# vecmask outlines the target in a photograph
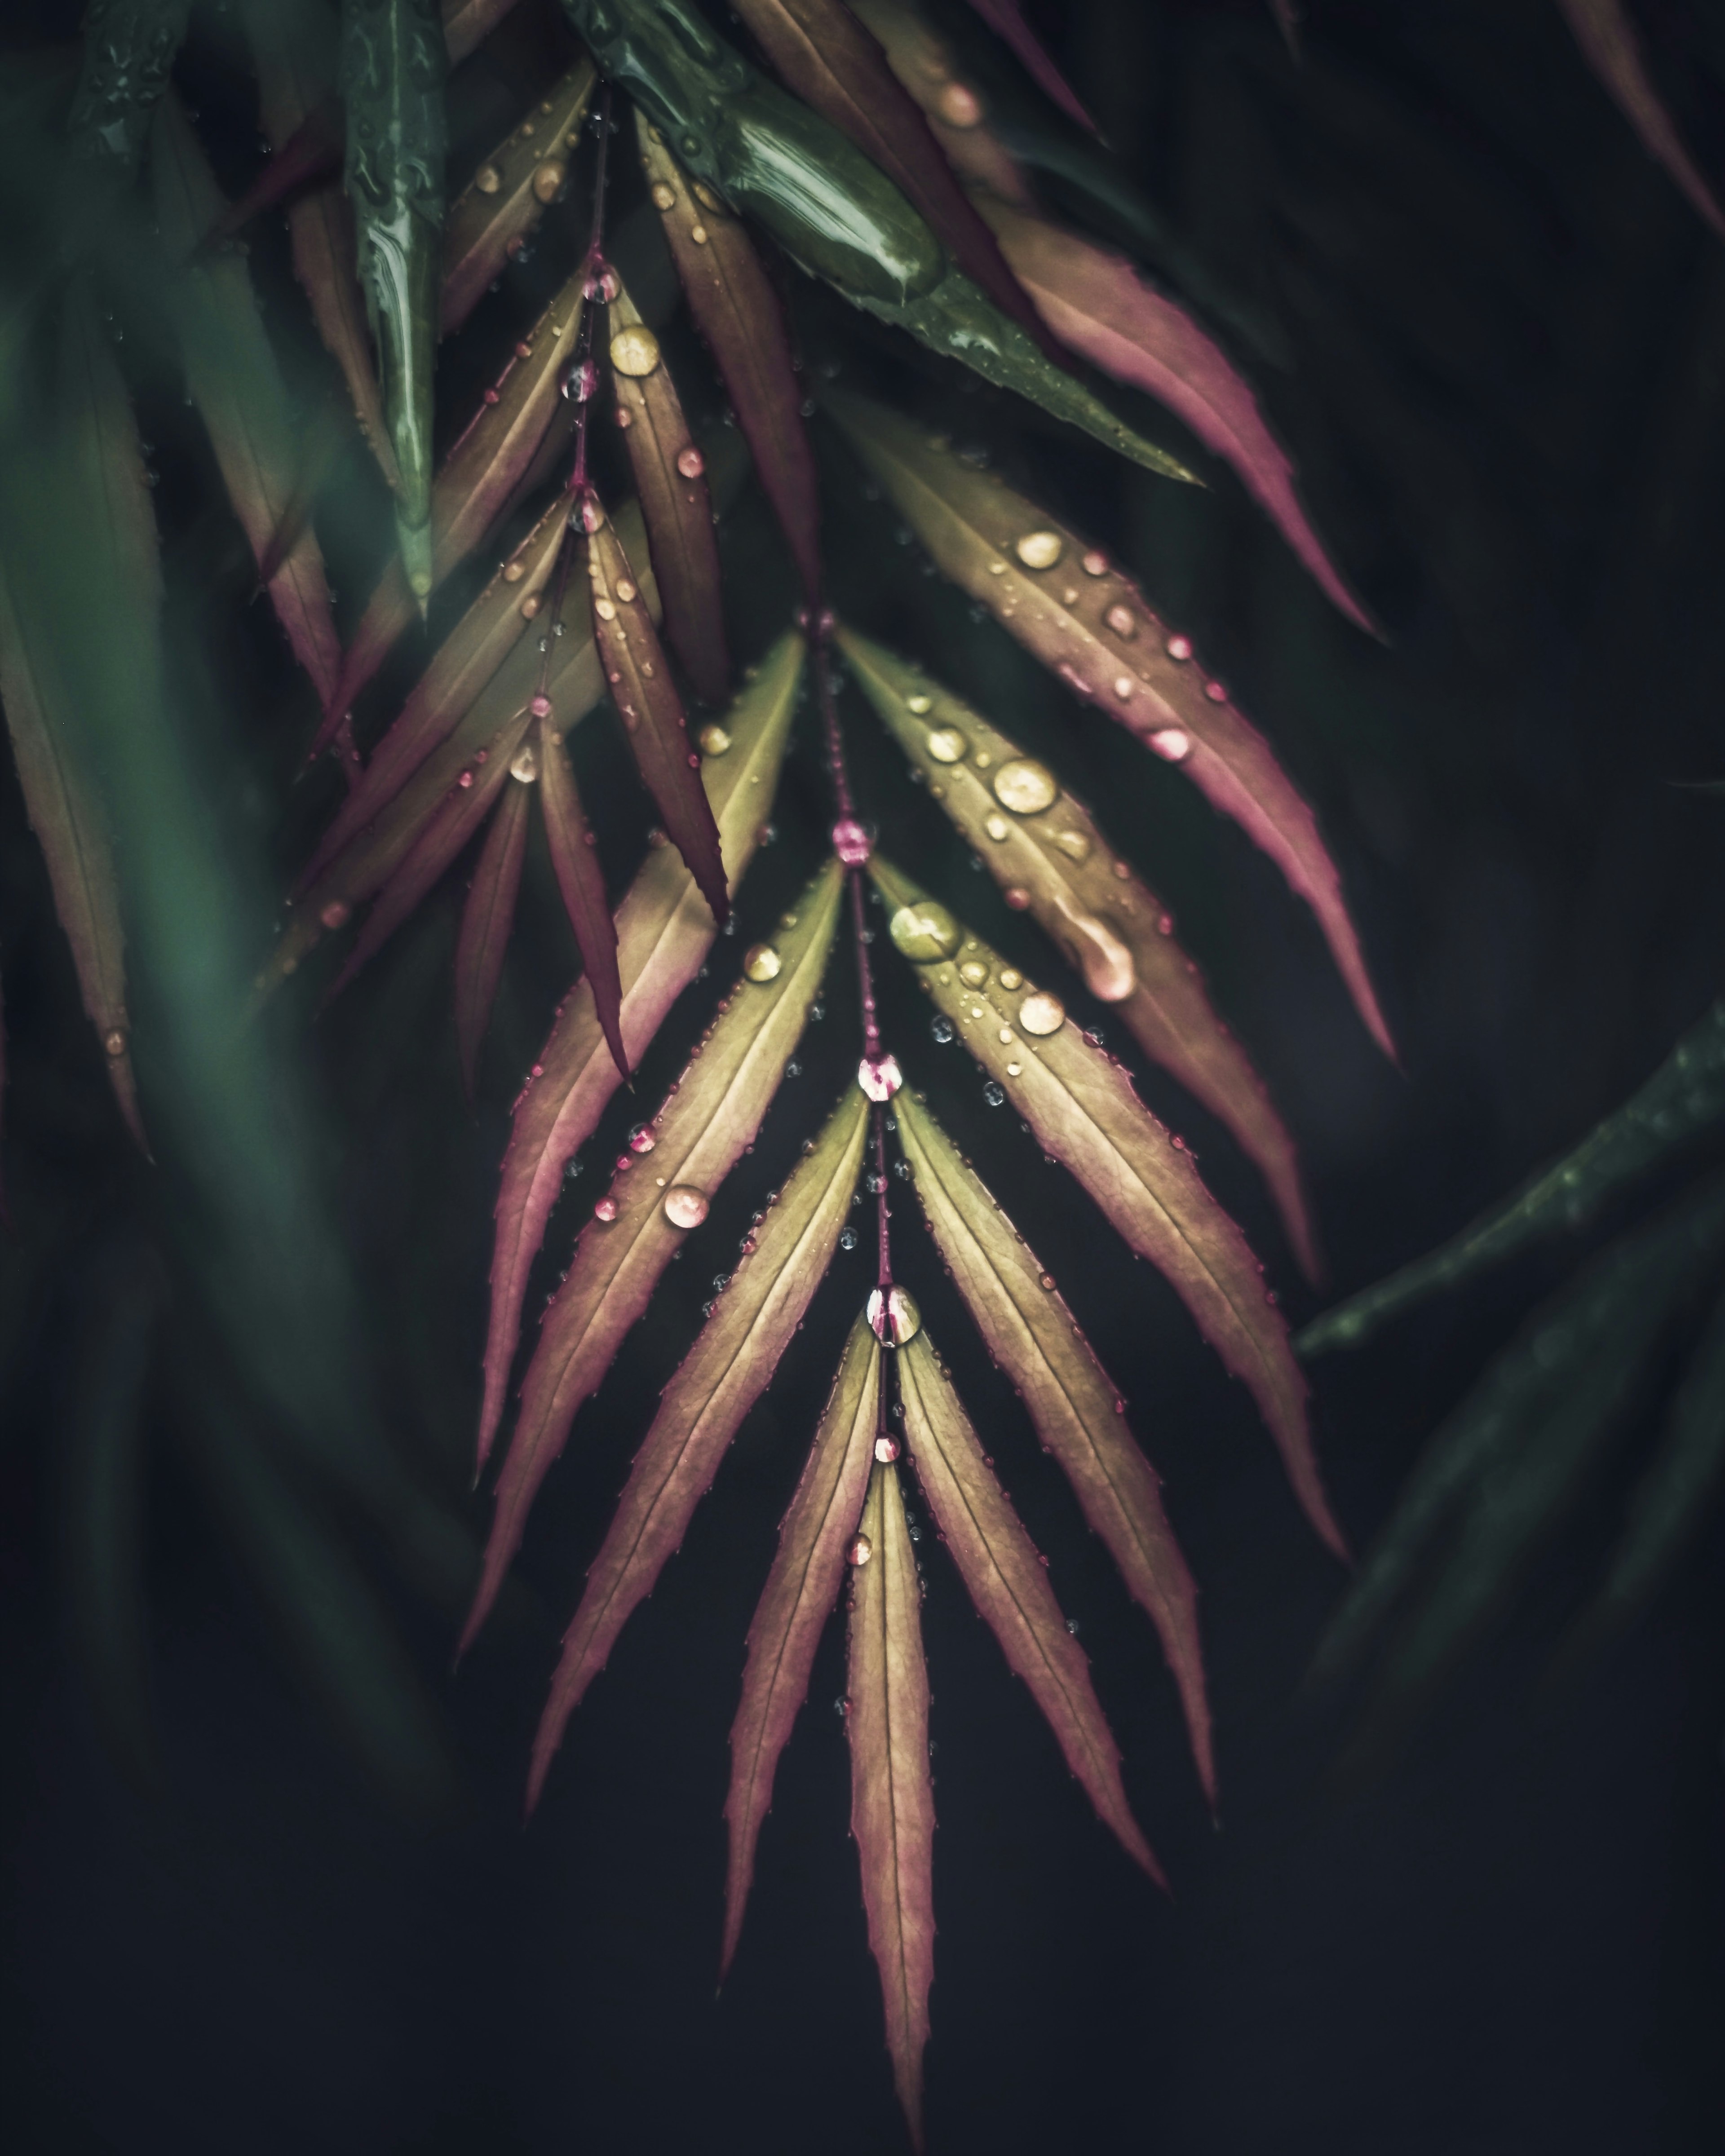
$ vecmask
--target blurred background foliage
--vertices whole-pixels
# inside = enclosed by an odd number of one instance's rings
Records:
[[[202,1045],[213,975],[233,988],[254,963],[340,781],[297,780],[311,701],[267,611],[145,292],[116,347],[151,445],[163,538],[165,684],[138,683],[121,842],[161,911],[133,915],[146,1163],[114,1110],[21,803],[0,779],[0,954],[8,1006],[0,1467],[5,1487],[8,2109],[15,2147],[295,2150],[897,2147],[845,1813],[835,1640],[824,1649],[763,1843],[751,1933],[721,2001],[713,1998],[725,1735],[754,1589],[851,1307],[818,1302],[680,1556],[614,1657],[531,1835],[518,1832],[520,1768],[569,1581],[594,1548],[656,1389],[793,1139],[771,1119],[541,1500],[517,1591],[459,1679],[447,1666],[474,1560],[468,1491],[490,1204],[513,1088],[573,970],[547,862],[531,860],[479,1099],[469,1112],[457,1081],[447,986],[459,877],[321,1015],[313,968],[260,1027]],[[931,575],[839,446],[820,434],[834,585],[849,613],[957,685],[1091,798],[1169,901],[1219,1004],[1269,1077],[1307,1159],[1336,1287],[1353,1291],[1432,1245],[1572,1144],[1653,1070],[1720,988],[1725,255],[1586,72],[1556,7],[1498,0],[1312,0],[1299,66],[1258,0],[1077,0],[1033,8],[1118,167],[1101,168],[952,5],[940,8],[1050,200],[1139,254],[1227,337],[1296,455],[1308,506],[1388,634],[1373,645],[1315,589],[1225,475],[1202,494],[1075,450],[988,393],[907,362],[885,333],[809,290],[797,300],[803,349],[989,452],[1016,483],[1130,562],[1165,617],[1192,634],[1319,807],[1404,1057],[1399,1076],[1375,1057],[1303,912],[1266,862],[1124,734],[1081,716],[996,629]],[[929,1568],[937,1640],[941,1975],[929,2056],[929,2128],[946,2148],[1338,2149],[1409,2156],[1716,2148],[1725,2131],[1725,1567],[1717,1520],[1640,1625],[1559,1690],[1544,1681],[1589,1598],[1679,1371],[1658,1366],[1626,1407],[1613,1466],[1399,1760],[1338,1789],[1333,1725],[1285,1712],[1343,1583],[1302,1527],[1246,1403],[1223,1385],[1170,1294],[1088,1235],[1063,1178],[929,1043],[919,999],[889,974],[888,1040],[916,1043],[912,1081],[963,1131],[1132,1399],[1204,1597],[1224,1830],[1214,1835],[1182,1756],[1172,1685],[919,1235],[906,1267],[1082,1627],[1173,1903],[1124,1878],[940,1568]],[[1578,1250],[1546,1246],[1315,1371],[1327,1472],[1361,1542],[1389,1515],[1424,1442],[1541,1296],[1563,1288]],[[863,762],[864,809],[984,936],[1046,962],[892,758]],[[1660,88],[1701,162],[1725,174],[1725,17],[1697,0],[1637,10]],[[256,121],[235,10],[198,9],[177,78],[231,195],[258,167]],[[542,236],[450,353],[446,393],[464,409],[579,253],[574,218]],[[252,230],[249,265],[307,429],[339,390],[292,282],[279,219]],[[756,492],[727,514],[734,647],[752,656],[793,602],[789,566]],[[541,58],[526,8],[452,80],[455,164],[494,140]],[[787,767],[778,840],[752,873],[738,933],[771,919],[814,862],[824,794],[812,736]],[[1245,1163],[1152,1072],[1292,1312],[1322,1302],[1298,1286],[1272,1214]],[[346,624],[357,617],[388,498],[361,475],[331,482],[319,528]],[[92,674],[126,667],[126,598],[93,561],[78,632]],[[75,26],[76,8],[11,10],[5,36],[33,66]],[[622,749],[583,729],[583,787],[629,802]],[[42,546],[79,550],[74,504],[29,501]],[[803,1077],[824,1100],[848,1042],[811,1033]],[[8,289],[28,280],[39,228],[0,235]],[[28,193],[33,140],[10,123],[0,153]],[[614,888],[644,828],[608,824]],[[644,1094],[673,1075],[684,1032],[661,1041]],[[1178,454],[1192,450],[1153,407],[1130,415]],[[644,220],[631,290],[652,316]],[[1616,1211],[1585,1231],[1592,1255],[1624,1225]],[[614,1103],[595,1158],[639,1111]],[[1646,1199],[1676,1199],[1693,1155]]]

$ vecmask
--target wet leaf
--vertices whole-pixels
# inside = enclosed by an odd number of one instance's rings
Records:
[[[887,2046],[896,2090],[915,2147],[922,2148],[922,2063],[929,2032],[928,1993],[932,1983],[935,1931],[932,1880],[934,1810],[928,1736],[929,1691],[921,1635],[921,1585],[896,1465],[877,1464],[869,1481],[860,1536],[870,1545],[867,1562],[855,1567],[849,1627],[847,1730],[852,1766],[851,1830],[858,1849],[870,1946],[880,1975]]]
[[[711,353],[769,501],[788,542],[809,604],[817,603],[821,587],[818,490],[814,467],[800,411],[802,392],[792,363],[782,309],[744,228],[709,189],[701,196],[646,121],[637,115],[643,168],[693,318]]]
[[[1048,1722],[1071,1771],[1126,1850],[1158,1883],[1165,1884],[1160,1867],[1132,1816],[1120,1777],[1120,1755],[1091,1685],[1087,1661],[1055,1602],[1045,1565],[986,1460],[981,1446],[924,1331],[918,1331],[898,1352],[897,1369],[907,1446],[923,1496],[972,1599]]]
[[[146,1146],[130,1052],[131,1029],[126,1005],[122,924],[110,844],[76,721],[76,705],[48,624],[31,605],[14,606],[5,577],[0,577],[0,690],[26,808],[48,867],[57,914],[70,946],[85,1009],[96,1032],[121,1111],[139,1146]]]
[[[273,349],[265,333],[244,257],[229,252],[185,262],[165,295],[179,346],[189,393],[203,418],[231,504],[262,569],[298,492],[303,449]],[[170,254],[189,259],[201,234],[219,215],[223,199],[178,100],[170,93],[158,105],[152,137],[151,173],[156,217]],[[308,522],[288,547],[267,581],[270,599],[296,659],[306,670],[322,703],[332,694],[339,674],[341,654],[321,550]]]
[[[516,0],[442,0],[441,16],[449,66],[453,69],[474,51],[516,4]]]
[[[571,1713],[604,1663],[630,1614],[652,1590],[665,1564],[678,1548],[743,1418],[764,1392],[830,1260],[855,1188],[868,1128],[868,1101],[854,1086],[841,1100],[811,1151],[802,1158],[757,1230],[690,1353],[671,1379],[636,1460],[569,1630],[535,1743],[526,1803],[535,1806]]]
[[[1601,1122],[1581,1144],[1448,1243],[1327,1312],[1302,1332],[1296,1344],[1302,1357],[1361,1344],[1392,1317],[1442,1290],[1471,1278],[1543,1239],[1580,1228],[1615,1196],[1676,1155],[1725,1116],[1725,1001],[1720,1002],[1681,1039],[1662,1065],[1627,1102]]]
[[[618,418],[629,458],[663,603],[665,635],[702,701],[718,703],[727,692],[731,669],[722,614],[720,565],[704,459],[688,427],[674,382],[655,338],[621,285],[608,311]]]
[[[456,1034],[464,1092],[472,1100],[478,1052],[489,1022],[516,906],[531,808],[530,785],[518,783],[505,788],[479,859],[461,920],[454,960]]]
[[[1266,424],[1252,391],[1217,345],[1183,309],[1152,288],[1130,261],[1023,209],[979,195],[978,206],[999,240],[1007,261],[1056,338],[1107,373],[1155,397],[1185,422],[1211,451],[1229,461],[1332,602],[1360,627],[1375,634],[1374,627],[1331,562],[1295,493],[1293,465]]]
[[[943,1262],[955,1279],[990,1355],[1021,1396],[1043,1444],[1068,1476],[1087,1521],[1113,1555],[1130,1592],[1155,1624],[1182,1700],[1199,1778],[1213,1807],[1215,1800],[1214,1768],[1194,1583],[1163,1511],[1157,1475],[1127,1430],[1117,1393],[1040,1260],[927,1108],[906,1092],[895,1102],[901,1146]]]
[[[434,388],[444,192],[446,56],[437,0],[345,0],[339,74],[348,129],[345,187],[354,212],[359,274],[378,355],[385,424],[397,464],[396,526],[405,583],[422,608],[434,586],[432,513]]]
[[[528,1083],[516,1106],[512,1132],[501,1168],[477,1460],[482,1468],[501,1419],[509,1374],[518,1341],[528,1277],[570,1161],[591,1134],[620,1081],[596,1017],[590,987],[583,980],[573,987],[536,1061],[541,1075]],[[679,855],[668,846],[650,854],[616,912],[618,958],[623,991],[621,1030],[627,1055],[638,1062],[675,999],[703,965],[717,932],[711,912]],[[769,816],[802,678],[804,648],[800,638],[788,634],[774,648],[722,721],[725,744],[704,757],[702,777],[716,822],[730,886],[737,888]]]
[[[740,980],[652,1123],[653,1151],[623,1156],[607,1199],[613,1217],[595,1216],[582,1232],[570,1269],[544,1316],[538,1344],[523,1383],[521,1411],[501,1472],[480,1584],[462,1639],[464,1650],[480,1627],[517,1548],[534,1495],[562,1448],[578,1406],[595,1389],[690,1227],[703,1218],[711,1196],[758,1129],[818,990],[838,921],[842,880],[837,863],[830,863],[800,898],[775,939],[782,968],[770,982]]]
[[[1191,1157],[1137,1099],[1127,1074],[1065,1018],[1063,1007],[952,920],[901,872],[876,855],[869,869],[888,906],[895,943],[913,957],[919,983],[957,1029],[961,1040],[1029,1122],[1044,1151],[1069,1168],[1130,1246],[1163,1271],[1228,1368],[1248,1385],[1271,1430],[1302,1508],[1322,1537],[1340,1556],[1346,1548],[1323,1491],[1307,1424],[1305,1383],[1292,1357],[1285,1326],[1241,1232],[1205,1189]],[[960,964],[984,969],[987,979],[976,986],[960,978]]]
[[[968,185],[984,187],[1002,199],[1030,203],[1034,197],[1018,166],[990,127],[981,123],[987,104],[974,85],[955,71],[953,50],[921,13],[893,0],[854,0],[852,9],[881,45],[893,74],[922,111],[934,140],[953,171]],[[946,116],[956,113],[960,125]]]
[[[1712,188],[1692,162],[1646,70],[1631,18],[1620,0],[1558,0],[1558,4],[1591,69],[1632,125],[1650,154],[1663,166],[1699,213],[1722,237],[1725,237],[1725,216]]]
[[[841,626],[837,638],[865,693],[955,826],[964,834],[1015,909],[1028,911],[1065,954],[1093,995],[1113,1005],[1142,1047],[1225,1124],[1269,1182],[1301,1267],[1311,1278],[1318,1271],[1317,1249],[1292,1142],[1244,1051],[1216,1017],[1194,964],[1175,940],[1163,903],[1111,850],[1087,811],[1060,788],[1055,776],[943,687],[886,649]]]
[[[881,1350],[863,1313],[859,1313],[797,1489],[780,1530],[778,1548],[751,1626],[741,1700],[731,1735],[732,1774],[725,1813],[730,1832],[726,1925],[721,1961],[721,1983],[735,1955],[753,1873],[757,1840],[770,1802],[777,1764],[805,1697],[821,1632],[837,1602],[850,1548],[860,1522],[880,1419]]]
[[[597,856],[557,719],[548,716],[540,722],[538,756],[542,800],[552,863],[558,886],[581,954],[584,974],[601,1028],[620,1076],[626,1079],[629,1070],[620,1029],[621,992],[614,927]]]
[[[971,0],[972,6],[1013,51],[1022,65],[1046,95],[1071,118],[1093,134],[1099,132],[1095,123],[1040,44],[1024,17],[1020,0]]]
[[[592,63],[583,56],[546,95],[478,167],[475,177],[450,205],[444,230],[439,329],[447,337],[464,323],[478,301],[539,223],[565,184],[570,157],[581,140],[581,129],[596,80]]]
[[[717,831],[699,775],[700,760],[689,739],[685,715],[631,563],[615,527],[602,510],[597,495],[589,489],[582,499],[582,516],[588,529],[586,553],[596,648],[639,771],[660,814],[665,832],[683,857],[721,927],[730,911]]]
[[[1104,557],[993,476],[971,467],[895,413],[855,398],[829,393],[828,403],[848,438],[944,572],[1081,697],[1103,709],[1168,760],[1179,763],[1218,809],[1240,824],[1312,907],[1363,1019],[1386,1053],[1394,1054],[1332,860],[1309,809],[1262,737],[1196,663],[1188,639],[1169,634],[1133,585]]]
[[[157,105],[167,89],[174,59],[187,32],[190,0],[87,0],[82,26],[80,72],[67,126],[67,147],[73,159],[127,175],[136,171],[142,160]]]

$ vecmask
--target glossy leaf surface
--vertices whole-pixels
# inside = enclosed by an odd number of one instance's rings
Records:
[[[538,725],[539,783],[551,855],[559,890],[580,951],[583,969],[600,1025],[620,1076],[629,1072],[619,1024],[621,998],[614,928],[591,832],[582,805],[572,771],[555,717],[546,717]]]
[[[450,204],[444,233],[439,333],[447,337],[461,326],[509,260],[534,231],[564,185],[596,80],[592,63],[583,57],[557,81],[479,166],[474,177]]]
[[[83,13],[80,71],[67,125],[68,147],[72,158],[127,175],[136,171],[144,155],[156,108],[167,88],[172,66],[187,31],[191,0],[90,0]]]
[[[472,1100],[478,1052],[490,1019],[516,906],[531,810],[531,786],[517,783],[505,788],[478,860],[463,912],[455,953],[455,1019],[458,1054],[465,1093]]]

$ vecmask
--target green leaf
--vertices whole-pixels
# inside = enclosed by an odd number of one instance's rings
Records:
[[[68,146],[73,158],[127,176],[136,172],[143,157],[156,105],[167,87],[172,64],[187,31],[190,0],[87,0],[82,28],[82,64],[68,126]]]

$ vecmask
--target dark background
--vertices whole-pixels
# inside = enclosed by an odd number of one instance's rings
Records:
[[[1650,161],[1543,0],[1315,0],[1295,67],[1263,8],[1111,0],[1032,10],[1110,138],[1208,273],[1241,298],[1274,363],[1223,326],[1293,449],[1317,518],[1389,640],[1374,646],[1328,608],[1225,475],[1204,495],[1143,480],[911,367],[833,303],[798,301],[810,360],[892,388],[1137,565],[1154,604],[1195,639],[1320,808],[1404,1056],[1379,1059],[1353,1016],[1304,911],[1271,867],[935,581],[823,435],[837,596],[871,629],[912,651],[1062,769],[1167,897],[1301,1142],[1338,1293],[1449,1232],[1586,1127],[1651,1069],[1718,988],[1725,804],[1672,783],[1725,773],[1717,719],[1725,681],[1725,252]],[[582,1706],[542,1805],[518,1823],[526,1750],[558,1630],[668,1368],[748,1211],[781,1175],[853,1054],[844,972],[750,1160],[576,1430],[534,1517],[521,1591],[458,1677],[447,1673],[454,1618],[402,1585],[385,1525],[315,1477],[284,1483],[351,1572],[307,1577],[328,1597],[336,1664],[319,1671],[261,1600],[158,1386],[146,1429],[149,1768],[90,1708],[60,1558],[80,1322],[140,1177],[116,1137],[12,779],[5,780],[0,901],[13,1067],[6,1172],[13,1227],[0,1260],[4,1485],[5,2133],[16,2150],[891,2152],[902,2145],[848,1835],[835,1625],[783,1764],[740,1957],[716,1999],[726,1729],[772,1538],[857,1296],[862,1256],[837,1262],[762,1406],[751,1416],[680,1553]],[[1718,1532],[1630,1636],[1555,1692],[1543,1674],[1618,1516],[1620,1486],[1604,1485],[1461,1683],[1376,1779],[1339,1789],[1326,1774],[1337,1732],[1289,1702],[1343,1579],[1302,1522],[1243,1394],[1224,1379],[1169,1294],[980,1092],[888,968],[889,1036],[1058,1276],[1164,1478],[1175,1525],[1202,1589],[1223,1810],[1212,1830],[1161,1656],[999,1375],[973,1346],[906,1204],[902,1268],[1080,1623],[1171,1897],[1151,1888],[1091,1816],[941,1554],[927,1545],[940,1926],[927,2103],[935,2151],[1326,2152],[1326,2156],[1686,2156],[1725,2145],[1725,1571]],[[410,1473],[483,1526],[465,1495],[492,1193],[514,1086],[570,964],[552,911],[525,927],[487,1056],[476,1114],[461,1109],[446,1017],[458,878],[315,1030],[304,1005],[388,1424]],[[1321,1448],[1342,1519],[1363,1542],[1425,1437],[1568,1254],[1536,1258],[1314,1372]],[[262,827],[285,869],[330,797],[305,789],[279,810],[306,718],[270,632],[203,624],[220,680],[275,679],[264,703],[235,694],[234,721],[265,743],[235,811]],[[894,847],[983,932],[1053,971],[847,705],[860,788]],[[1725,13],[1697,0],[1638,8],[1661,86],[1710,171],[1725,173]],[[1144,1086],[1249,1229],[1296,1320],[1322,1306],[1297,1282],[1267,1204],[1220,1134],[1153,1073]],[[816,858],[820,776],[806,723],[739,932],[750,937]],[[171,581],[226,564],[233,543],[169,409],[158,413]],[[368,1611],[406,1641],[419,1671],[424,1727],[356,1740]],[[737,644],[757,649],[783,615],[783,565],[752,497],[728,521]],[[184,64],[230,187],[244,172],[252,121],[210,18]],[[463,88],[462,141],[476,152],[511,115],[482,60]],[[270,233],[253,259],[281,336],[308,342]],[[553,1222],[546,1282],[566,1255],[596,1179]],[[581,736],[584,784],[622,772],[597,727]],[[640,1085],[651,1103],[689,1031],[660,1043]],[[639,832],[624,818],[608,865],[627,873]]]

